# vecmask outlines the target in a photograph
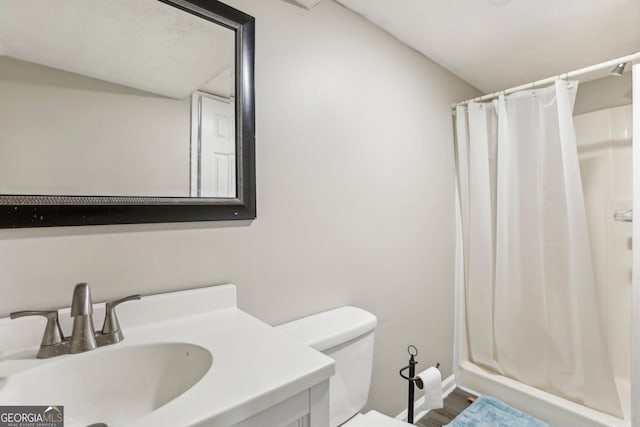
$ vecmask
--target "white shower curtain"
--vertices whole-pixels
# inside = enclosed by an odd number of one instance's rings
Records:
[[[456,109],[456,132],[463,255],[467,328],[470,358],[474,363],[540,389],[618,417],[622,415],[611,367],[602,334],[572,116],[577,83],[559,80],[551,87],[502,96],[492,103],[473,103]]]

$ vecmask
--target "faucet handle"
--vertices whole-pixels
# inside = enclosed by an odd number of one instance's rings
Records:
[[[129,301],[134,300],[140,300],[142,295],[136,294],[106,303],[105,308],[105,316],[102,331],[102,335],[113,334],[117,334],[116,342],[122,341],[123,336],[118,320],[115,309],[119,304]]]
[[[47,318],[47,322],[44,334],[41,342],[41,346],[47,346],[56,345],[62,343],[64,339],[64,336],[59,323],[57,309],[52,311],[19,311],[10,313],[10,318],[14,319],[27,316],[42,316]]]

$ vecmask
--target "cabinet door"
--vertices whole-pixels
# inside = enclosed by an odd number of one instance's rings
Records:
[[[308,421],[310,409],[310,399],[309,390],[306,390],[298,394],[241,422],[234,425],[233,427],[309,427]]]
[[[304,417],[299,419],[293,422],[286,426],[287,427],[310,427],[309,421],[309,417],[307,416]]]

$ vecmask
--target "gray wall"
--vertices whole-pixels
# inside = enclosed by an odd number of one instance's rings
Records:
[[[249,223],[115,226],[9,230],[0,230],[0,316],[15,310],[68,306],[73,285],[81,280],[90,282],[96,302],[137,292],[148,294],[228,282],[238,284],[240,308],[273,325],[315,312],[347,304],[363,307],[378,315],[374,375],[369,406],[395,416],[406,406],[406,384],[396,373],[406,361],[406,345],[415,344],[420,350],[420,368],[441,361],[444,376],[451,374],[453,343],[454,169],[450,102],[478,95],[477,91],[440,67],[332,1],[323,1],[310,12],[281,0],[229,0],[230,4],[257,17],[257,48],[256,55],[258,219]]]
[[[588,82],[579,84],[574,109],[574,115],[586,113],[608,108],[632,104],[632,77],[631,72],[627,72],[619,77],[615,77],[609,76]]]

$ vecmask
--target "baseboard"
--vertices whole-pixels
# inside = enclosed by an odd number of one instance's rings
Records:
[[[443,380],[441,384],[442,388],[443,397],[447,397],[456,387],[456,378],[453,374]],[[418,421],[428,414],[429,411],[424,409],[424,396],[423,396],[414,403],[414,422]],[[406,409],[395,418],[398,420],[407,422],[408,417],[408,413]]]

